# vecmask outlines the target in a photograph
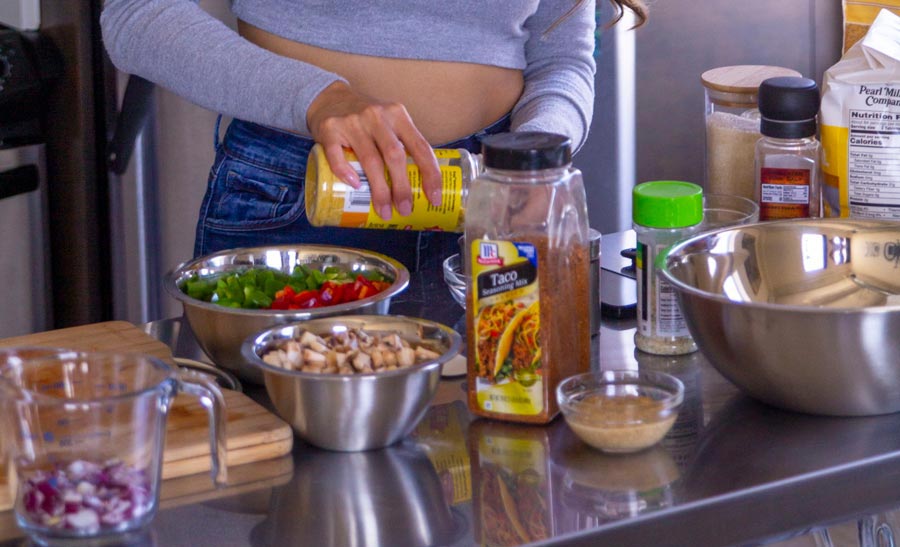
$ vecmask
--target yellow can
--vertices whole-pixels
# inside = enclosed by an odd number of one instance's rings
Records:
[[[354,228],[396,229],[405,230],[462,232],[464,224],[464,210],[469,182],[477,176],[481,169],[480,156],[461,149],[434,149],[442,177],[442,201],[440,206],[434,206],[428,200],[422,188],[422,179],[417,165],[408,156],[407,161],[407,172],[412,191],[413,207],[409,215],[401,216],[395,208],[390,220],[386,221],[377,214],[373,206],[368,181],[361,165],[352,150],[345,149],[345,157],[358,174],[361,182],[360,188],[355,189],[337,177],[331,169],[321,145],[315,144],[310,153],[305,178],[305,196],[307,217],[313,226],[334,226]],[[385,176],[389,185],[391,181],[386,169]]]

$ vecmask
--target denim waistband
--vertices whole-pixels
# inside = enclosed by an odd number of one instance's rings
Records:
[[[298,165],[304,165],[311,149],[315,143],[311,138],[247,121],[235,119],[229,125],[222,143],[228,153],[265,169],[287,175],[295,173]],[[481,151],[481,139],[488,135],[508,131],[510,126],[510,117],[508,113],[499,120],[472,135],[450,142],[435,146],[435,148],[461,148],[477,154]],[[218,119],[216,133],[218,134]]]

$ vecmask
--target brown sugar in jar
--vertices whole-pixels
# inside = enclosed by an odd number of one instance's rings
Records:
[[[478,415],[512,421],[540,423],[550,422],[559,411],[555,396],[556,385],[566,377],[590,369],[589,276],[589,232],[583,185],[579,171],[571,167],[568,138],[542,133],[499,134],[484,141],[485,172],[471,186],[466,228],[468,289],[467,322],[469,380],[468,397],[470,411]]]

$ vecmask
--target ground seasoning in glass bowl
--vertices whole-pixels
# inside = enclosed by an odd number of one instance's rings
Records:
[[[469,407],[474,414],[511,421],[547,423],[559,412],[554,392],[561,379],[588,370],[590,363],[589,278],[590,274],[589,233],[585,195],[580,172],[572,167],[569,140],[559,135],[525,132],[495,135],[484,140],[483,156],[485,172],[471,184],[466,225],[468,291],[467,322],[469,377],[468,393]]]

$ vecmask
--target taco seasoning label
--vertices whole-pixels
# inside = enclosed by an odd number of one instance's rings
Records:
[[[470,354],[474,359],[476,371],[475,386],[477,406],[485,412],[529,416],[539,415],[545,409],[543,372],[541,368],[539,284],[537,250],[534,245],[526,242],[479,240],[472,241],[470,252],[473,258],[471,265],[475,290],[472,296],[476,319],[475,346]]]
[[[469,375],[469,408],[474,414],[511,421],[547,423],[559,413],[554,391],[561,379],[588,369],[590,357],[590,337],[587,304],[589,257],[587,244],[564,248],[550,246],[544,237],[523,241],[474,240],[470,247],[470,270],[473,290],[469,291],[468,319]]]

